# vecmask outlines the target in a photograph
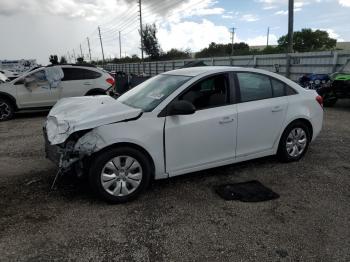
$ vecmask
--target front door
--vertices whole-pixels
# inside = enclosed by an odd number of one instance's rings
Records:
[[[40,70],[26,76],[25,79],[17,79],[19,80],[13,84],[16,86],[17,94],[17,99],[19,104],[22,108],[43,107],[48,107],[54,105],[58,98],[57,92],[53,92],[51,91],[49,83],[46,78],[45,72],[44,70]]]
[[[173,176],[222,164],[234,161],[235,154],[237,119],[237,105],[230,104],[229,87],[229,80],[227,74],[221,74],[209,77],[195,84],[176,99],[181,100],[186,100],[192,103],[196,108],[196,113],[189,115],[167,116],[165,126],[165,139],[166,169],[170,176]]]

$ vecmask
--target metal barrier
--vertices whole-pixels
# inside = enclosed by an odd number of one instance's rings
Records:
[[[288,75],[286,63],[288,54],[290,57],[290,70],[289,75],[292,80],[296,80],[302,75],[308,73],[321,73],[330,74],[340,69],[350,57],[350,51],[346,50],[338,50],[336,51],[310,52],[304,53],[280,54],[257,55],[218,57],[193,59],[147,62],[141,63],[107,64],[103,67],[107,70],[114,71],[121,71],[130,74],[153,76],[163,72],[180,68],[189,63],[195,61],[203,61],[206,65],[227,66],[252,67],[266,70],[276,72],[283,75]]]

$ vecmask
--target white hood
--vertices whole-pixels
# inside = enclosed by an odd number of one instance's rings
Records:
[[[143,110],[133,108],[119,102],[109,96],[103,96],[92,96],[80,97],[66,98],[59,100],[49,113],[46,125],[48,139],[52,145],[63,143],[71,134],[77,131],[89,129],[103,125],[118,122],[139,116]]]

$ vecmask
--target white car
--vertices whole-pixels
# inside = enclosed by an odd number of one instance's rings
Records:
[[[70,97],[92,95],[106,95],[106,92],[112,88],[114,84],[114,78],[109,74],[94,67],[88,66],[64,65],[59,65],[63,72],[63,77],[57,86],[51,87],[49,82],[45,74],[45,66],[25,73],[18,78],[9,82],[4,83],[0,85],[0,121],[11,119],[16,111],[30,109],[36,109],[51,108],[60,98]]]
[[[306,152],[310,143],[320,132],[323,120],[322,98],[313,90],[306,90],[290,80],[277,74],[258,69],[231,67],[197,67],[170,71],[156,76],[144,82],[115,100],[107,96],[70,98],[60,100],[50,112],[45,125],[46,149],[47,157],[59,164],[60,168],[87,171],[91,185],[98,194],[106,200],[115,203],[124,202],[137,196],[147,185],[151,179],[162,179],[187,173],[276,154],[284,161],[298,161]]]
[[[9,80],[6,76],[6,75],[0,72],[0,84],[3,83],[10,81]]]

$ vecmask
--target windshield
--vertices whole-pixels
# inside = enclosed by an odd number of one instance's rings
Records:
[[[117,100],[129,106],[142,109],[145,112],[150,112],[156,107],[165,99],[178,88],[193,77],[188,76],[172,75],[162,74],[154,77],[142,83],[131,90],[122,95]]]

